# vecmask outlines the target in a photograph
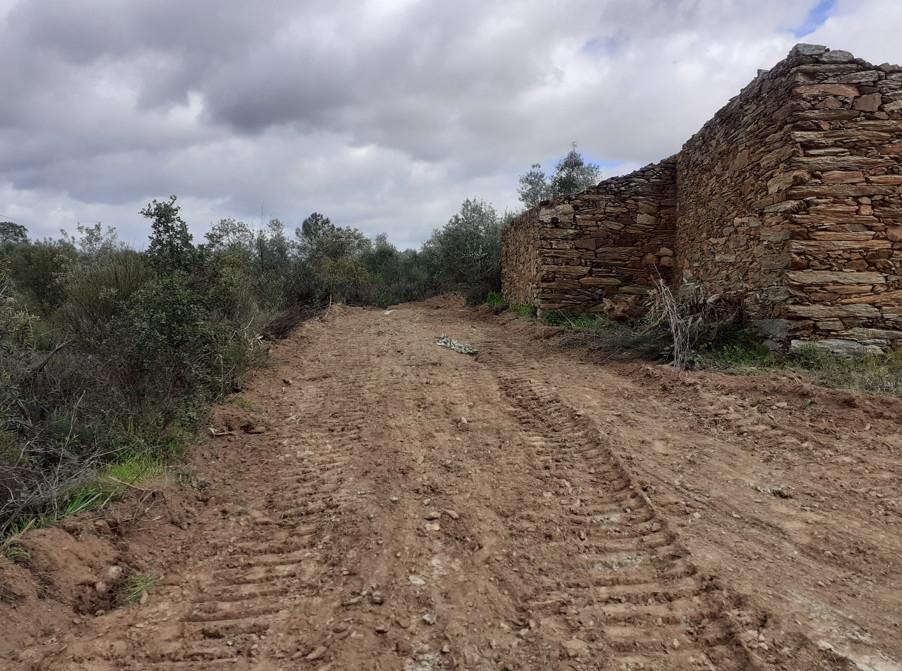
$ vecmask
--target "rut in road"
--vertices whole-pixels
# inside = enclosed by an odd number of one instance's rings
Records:
[[[541,576],[526,606],[532,617],[543,617],[545,627],[581,632],[569,645],[575,656],[588,652],[605,660],[596,668],[701,669],[741,670],[755,668],[735,634],[715,585],[701,577],[689,559],[688,554],[616,457],[605,446],[597,430],[550,391],[537,391],[528,380],[502,374],[499,381],[521,425],[532,433],[529,438],[542,491],[538,496],[558,502],[556,507],[538,506],[521,516],[528,521],[520,530],[543,548],[541,555],[526,554],[523,560],[542,562],[535,569]]]
[[[225,548],[226,554],[199,592],[189,613],[184,617],[181,635],[170,652],[152,652],[147,660],[161,663],[141,668],[180,669],[250,668],[263,670],[314,664],[324,649],[314,643],[308,644],[304,653],[297,653],[297,640],[309,634],[296,615],[317,609],[329,587],[324,575],[328,566],[341,559],[334,556],[335,535],[341,533],[344,518],[354,516],[353,475],[346,466],[365,441],[361,432],[368,417],[360,408],[362,398],[373,393],[368,358],[360,352],[344,357],[347,373],[336,381],[342,393],[331,395],[293,419],[296,425],[306,424],[289,438],[273,469],[278,473],[265,496],[262,511],[247,535]]]
[[[146,639],[139,645],[105,640],[89,646],[89,652],[57,668],[91,671],[200,671],[220,669],[253,669],[265,671],[315,664],[317,647],[308,643],[303,654],[297,652],[299,640],[308,638],[310,632],[297,615],[315,610],[328,590],[327,568],[341,558],[335,558],[335,536],[342,533],[345,517],[353,516],[354,502],[347,500],[355,478],[345,465],[361,448],[366,415],[359,408],[361,398],[372,393],[366,356],[355,354],[343,357],[350,373],[336,381],[343,393],[322,393],[293,417],[282,432],[282,450],[260,458],[254,468],[275,476],[264,479],[249,515],[250,520],[236,535],[210,541],[203,550],[204,556],[188,567],[180,579],[183,591],[187,587],[191,593],[171,623],[152,621],[137,626],[147,629]]]

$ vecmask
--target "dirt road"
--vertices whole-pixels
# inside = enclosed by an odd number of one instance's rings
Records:
[[[385,311],[337,308],[325,319],[308,323],[274,349],[274,367],[258,374],[237,405],[219,411],[214,421],[232,434],[210,439],[195,451],[196,468],[213,482],[208,492],[190,504],[182,531],[166,520],[139,525],[109,544],[120,562],[138,561],[161,577],[145,603],[33,628],[21,602],[9,621],[9,668],[95,671],[119,669],[389,670],[662,669],[866,669],[890,671],[902,668],[902,438],[899,433],[902,402],[814,388],[803,380],[674,373],[663,366],[637,363],[597,364],[581,349],[568,349],[535,324],[475,313],[446,300]],[[434,345],[442,332],[481,349],[473,358]],[[103,571],[102,551],[94,561],[73,550],[87,565]],[[60,537],[37,537],[32,548],[37,552]],[[84,532],[70,528],[72,543],[88,543]]]

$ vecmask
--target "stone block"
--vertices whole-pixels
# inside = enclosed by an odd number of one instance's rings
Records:
[[[820,61],[826,63],[846,63],[854,60],[854,56],[850,52],[843,50],[828,50],[818,57]]]
[[[884,348],[875,344],[866,344],[853,340],[845,339],[831,338],[818,340],[793,339],[790,344],[790,350],[795,351],[813,346],[818,349],[826,350],[834,354],[847,355],[856,355],[870,353],[880,353],[884,351]]]
[[[874,306],[863,304],[830,305],[820,304],[790,304],[785,306],[786,316],[798,317],[817,320],[822,320],[838,318],[874,318],[879,316],[879,312]]]
[[[797,86],[794,91],[797,95],[804,96],[820,96],[827,95],[845,97],[856,97],[860,94],[857,86],[848,84],[841,84],[819,83],[813,84]]]
[[[562,221],[572,221],[574,210],[573,206],[569,203],[563,203],[557,205],[541,208],[538,215],[540,221],[548,223],[555,220]]]
[[[832,240],[790,240],[788,249],[792,252],[808,252],[816,255],[820,253],[865,250],[870,250],[887,249],[891,248],[891,244],[889,240],[868,240],[854,241]]]
[[[902,331],[894,330],[871,328],[851,328],[843,334],[860,341],[879,340],[902,340]]]
[[[853,102],[853,109],[855,109],[866,112],[876,112],[880,107],[882,98],[880,93],[873,93],[860,96]]]
[[[863,284],[867,285],[882,284],[886,282],[885,276],[879,273],[871,272],[843,272],[808,270],[802,271],[786,271],[786,277],[790,283],[801,285],[822,285],[833,284],[848,285]]]
[[[820,56],[829,50],[823,45],[801,43],[797,43],[790,52],[790,59],[794,56]]]
[[[582,277],[578,280],[579,284],[590,286],[617,286],[621,284],[621,280],[615,277],[601,277],[588,276]]]

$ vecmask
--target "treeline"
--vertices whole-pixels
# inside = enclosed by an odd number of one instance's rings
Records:
[[[470,200],[418,250],[398,250],[381,235],[372,240],[356,229],[338,226],[319,213],[312,214],[292,233],[276,219],[258,231],[235,219],[222,220],[198,243],[193,240],[175,197],[150,203],[142,212],[150,226],[149,244],[140,252],[119,243],[114,229],[79,226],[78,235],[33,242],[21,226],[0,223],[0,537],[28,515],[55,514],[89,485],[106,465],[138,454],[163,461],[183,449],[187,438],[211,402],[234,389],[239,378],[262,352],[262,339],[295,323],[301,315],[331,301],[383,306],[457,290],[475,302],[500,286],[500,216],[486,203]]]

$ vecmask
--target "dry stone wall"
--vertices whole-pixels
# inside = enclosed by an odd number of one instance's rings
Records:
[[[674,159],[668,159],[625,176],[613,178],[577,195],[544,203],[518,217],[503,233],[503,291],[510,301],[518,302],[532,296],[531,302],[543,310],[557,309],[574,312],[604,311],[625,314],[634,313],[658,276],[670,281],[674,264],[675,186]],[[539,241],[535,257],[522,251],[526,239]],[[533,262],[537,264],[539,272],[532,274]]]
[[[789,262],[784,277],[789,296],[784,311],[789,339],[797,345],[813,338],[836,350],[902,348],[902,67],[889,65],[874,66],[845,52],[810,46],[796,49],[789,62],[789,79],[793,85],[792,111],[787,129],[794,152],[787,162],[779,189],[770,197],[784,214]]]
[[[540,240],[540,231],[539,210],[534,207],[518,217],[516,225],[506,226],[503,233],[502,290],[507,300],[514,305],[538,305],[540,301],[538,288],[540,272],[539,260]]]
[[[792,84],[787,80],[785,68],[761,74],[713,117],[700,131],[684,144],[677,161],[678,224],[676,238],[678,257],[677,283],[688,282],[702,285],[711,293],[733,292],[744,297],[746,311],[754,320],[780,317],[780,301],[786,299],[782,276],[788,261],[783,234],[774,235],[773,228],[782,224],[783,216],[775,204],[773,213],[760,205],[771,188],[783,180],[783,165],[796,151],[788,141],[788,131],[784,130],[791,112]]]
[[[657,274],[668,281],[700,283],[711,292],[740,294],[747,313],[772,339],[795,346],[814,340],[837,351],[902,349],[902,67],[889,65],[874,66],[847,53],[813,45],[797,45],[783,62],[761,74],[687,142],[677,156],[624,177],[610,179],[578,195],[547,202],[522,215],[504,232],[504,292],[528,285],[530,301],[542,308],[634,314]],[[521,250],[528,236],[529,255]]]

